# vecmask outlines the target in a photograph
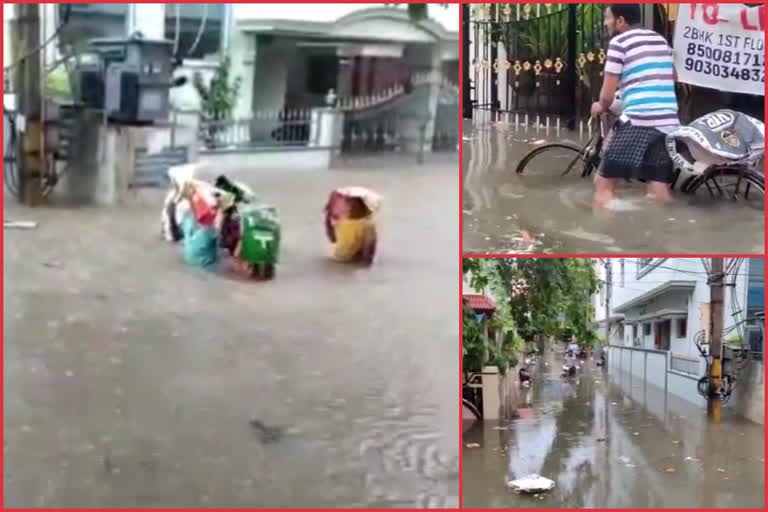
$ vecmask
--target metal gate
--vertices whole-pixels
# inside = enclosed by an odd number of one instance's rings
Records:
[[[474,108],[504,113],[545,114],[574,118],[586,115],[592,101],[596,99],[601,85],[608,35],[604,27],[604,5],[594,4],[480,4],[470,8],[469,34],[463,43],[469,46],[470,65],[466,69],[463,85],[472,91],[470,101]]]

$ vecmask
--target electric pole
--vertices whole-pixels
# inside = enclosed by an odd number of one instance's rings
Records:
[[[39,204],[42,200],[42,181],[45,165],[42,119],[41,54],[41,37],[40,10],[45,5],[34,3],[16,4],[16,39],[19,43],[14,47],[18,49],[13,62],[17,67],[13,73],[18,113],[23,121],[19,123],[19,143],[15,149],[19,172],[19,199],[24,203],[31,206]]]
[[[721,416],[721,399],[719,391],[721,386],[722,368],[721,354],[722,350],[723,319],[724,307],[724,293],[725,279],[723,258],[711,258],[711,274],[709,279],[710,289],[710,347],[709,354],[712,359],[710,375],[710,393],[708,399],[708,414],[714,422],[719,423]]]

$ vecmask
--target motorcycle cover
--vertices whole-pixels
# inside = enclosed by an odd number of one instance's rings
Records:
[[[375,192],[364,187],[354,186],[337,188],[331,193],[325,207],[325,225],[327,237],[331,243],[336,243],[336,238],[334,228],[341,217],[342,213],[345,209],[344,201],[349,197],[356,197],[362,199],[368,209],[375,215],[379,210],[381,206],[381,197]]]
[[[190,264],[202,267],[206,267],[215,264],[218,259],[218,238],[216,230],[212,227],[199,225],[192,210],[188,210],[184,215],[182,222],[183,240],[183,255],[186,262]]]
[[[722,165],[742,163],[752,163],[764,154],[764,124],[756,119],[736,111],[724,109],[713,112],[695,120],[687,126],[683,126],[668,135],[666,139],[667,148],[673,161],[677,167],[698,174],[713,165]]]

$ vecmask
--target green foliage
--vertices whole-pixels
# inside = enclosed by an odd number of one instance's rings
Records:
[[[45,78],[45,93],[47,96],[62,100],[72,100],[72,92],[68,73],[62,69],[49,73]]]
[[[475,317],[474,313],[468,308],[463,308],[463,327],[462,331],[463,365],[464,373],[480,371],[483,366],[486,352],[486,341],[482,326]]]
[[[410,18],[415,21],[426,19],[428,16],[428,4],[407,4],[407,7]]]
[[[231,62],[230,57],[226,55],[207,84],[200,73],[196,72],[193,78],[193,84],[200,98],[202,120],[208,123],[207,134],[209,141],[214,140],[216,134],[224,128],[220,122],[230,120],[239,95],[241,83],[241,77],[231,78],[230,74]]]
[[[428,18],[428,7],[430,4],[420,3],[407,3],[407,9],[409,16],[412,21],[420,21]],[[432,4],[433,5],[438,5],[444,8],[450,4]],[[402,4],[392,4],[388,3],[383,5],[392,6],[397,6]]]
[[[523,345],[523,339],[532,340],[534,336],[560,336],[567,328],[583,344],[591,346],[598,340],[592,325],[593,320],[590,296],[598,290],[598,282],[591,260],[584,258],[465,259],[461,262],[464,275],[475,289],[488,291],[495,299],[497,308],[493,321],[502,333],[500,342],[479,339],[474,325],[469,325],[469,333],[465,332],[465,344],[469,335],[469,343],[464,352],[464,363],[466,371],[476,371],[478,362],[494,364],[505,369],[517,356]],[[464,312],[464,329],[469,321],[476,321],[471,314],[469,318]]]

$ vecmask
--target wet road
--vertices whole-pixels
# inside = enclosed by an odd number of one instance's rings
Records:
[[[636,378],[630,381],[627,375],[613,379],[590,362],[579,378],[569,382],[559,376],[561,361],[540,369],[531,390],[522,396],[514,419],[476,425],[464,435],[464,443],[478,443],[480,447],[463,449],[463,502],[467,508],[763,508],[764,499],[764,441],[762,427],[727,413],[721,425],[712,425],[705,419],[705,411],[680,400],[665,400],[662,391]],[[539,474],[556,481],[555,489],[539,496],[516,494],[506,487],[506,482],[532,473]]]
[[[720,200],[714,201],[705,195],[689,196],[678,194],[674,203],[664,206],[649,203],[643,198],[644,190],[641,184],[627,184],[620,189],[619,196],[626,200],[622,205],[627,210],[612,212],[608,215],[595,215],[592,210],[592,183],[590,178],[581,178],[578,173],[560,176],[572,158],[573,154],[557,151],[536,158],[531,164],[531,171],[517,176],[515,170],[520,159],[532,149],[548,141],[561,140],[579,140],[579,134],[562,131],[558,137],[552,123],[548,135],[545,129],[524,128],[511,122],[492,123],[477,120],[464,122],[463,163],[463,253],[558,253],[668,253],[675,254],[720,252],[725,253],[762,253],[764,246],[764,200],[761,194],[750,204],[736,204]]]
[[[114,209],[26,210],[6,204],[5,217],[38,220],[39,230],[5,230],[4,332],[5,382],[4,494],[7,507],[454,507],[458,506],[457,307],[457,165],[455,155],[418,166],[369,161],[337,171],[234,174],[278,207],[282,218],[284,247],[275,282],[249,282],[184,266],[177,248],[159,240],[160,193],[144,199],[147,210],[132,205]],[[384,195],[379,261],[370,269],[342,267],[326,261],[321,215],[326,194],[335,186],[352,183],[372,186]],[[281,430],[279,440],[265,439],[248,424],[251,418]]]

